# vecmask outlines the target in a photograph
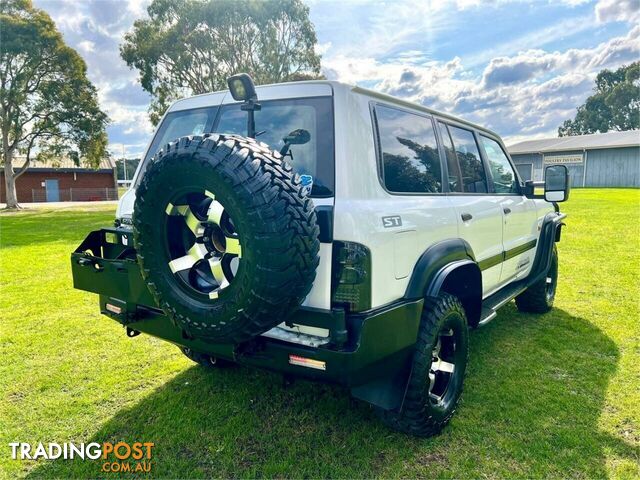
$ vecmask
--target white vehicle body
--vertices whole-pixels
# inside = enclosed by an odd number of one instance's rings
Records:
[[[463,193],[457,192],[401,194],[388,192],[381,180],[381,165],[375,109],[384,106],[415,114],[426,122],[431,122],[436,132],[440,157],[444,164],[443,129],[440,122],[472,132],[479,146],[481,136],[497,141],[507,157],[506,149],[498,135],[484,128],[412,103],[364,89],[328,81],[312,81],[256,87],[260,102],[278,99],[296,99],[312,97],[333,97],[335,149],[335,181],[333,197],[314,199],[315,206],[333,206],[333,241],[356,242],[368,248],[371,254],[371,309],[394,303],[405,294],[414,268],[422,255],[430,246],[448,239],[463,239],[469,244],[482,271],[482,297],[486,298],[507,285],[528,275],[534,263],[536,245],[545,216],[554,210],[553,204],[542,200],[528,198],[521,193]],[[321,259],[314,284],[303,306],[324,309],[331,309],[332,243],[322,242],[320,252]],[[229,92],[219,92],[179,100],[170,107],[166,114],[206,107],[216,107],[235,103]],[[135,198],[135,187],[142,170],[142,161],[133,182],[133,187],[125,193],[118,205],[117,218],[126,219],[132,217]],[[307,332],[322,335],[321,329],[305,327]],[[482,147],[480,151],[486,166],[486,153]],[[517,172],[509,158],[511,167],[517,179]]]

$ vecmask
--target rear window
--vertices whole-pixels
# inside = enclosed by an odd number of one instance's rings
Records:
[[[261,110],[255,112],[255,120],[256,138],[265,143],[275,150],[280,151],[285,144],[284,137],[296,130],[306,130],[309,134],[309,142],[291,145],[286,157],[298,174],[308,176],[306,180],[312,182],[311,196],[332,196],[334,186],[334,134],[332,101],[331,97],[313,98],[275,100],[261,102]],[[220,117],[213,130],[219,133],[233,133],[242,135],[246,134],[247,122],[247,113],[240,110],[240,103],[221,107]]]
[[[331,97],[311,98],[261,101],[262,109],[255,112],[256,139],[267,144],[274,150],[280,151],[285,144],[284,138],[295,130],[306,130],[310,136],[307,143],[291,145],[286,158],[300,175],[306,175],[304,183],[312,185],[311,196],[320,197],[332,196],[334,188],[334,142],[333,105]],[[240,103],[216,107],[168,113],[165,117],[156,134],[137,179],[138,184],[150,158],[165,144],[181,136],[215,132],[247,135],[247,112],[240,110]]]

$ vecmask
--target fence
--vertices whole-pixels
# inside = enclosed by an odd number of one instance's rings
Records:
[[[70,201],[97,201],[118,200],[118,190],[114,188],[77,188],[61,189],[57,190],[57,199],[54,191],[50,192],[49,198],[47,198],[47,190],[43,188],[41,189],[32,189],[32,201],[36,202],[59,201],[63,202]]]

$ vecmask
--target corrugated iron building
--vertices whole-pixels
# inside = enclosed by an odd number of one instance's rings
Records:
[[[507,148],[523,180],[542,181],[544,167],[551,164],[564,164],[568,167],[573,187],[640,187],[640,131],[631,131],[553,138],[520,142]]]
[[[33,163],[16,181],[16,190],[18,202],[22,203],[39,202],[117,200],[118,196],[117,190],[115,166],[111,159],[104,158],[97,169],[93,169],[75,165],[71,159],[55,159],[44,162]],[[4,172],[0,170],[0,203],[6,202]],[[23,156],[17,156],[12,162],[15,171],[19,171],[25,160]]]

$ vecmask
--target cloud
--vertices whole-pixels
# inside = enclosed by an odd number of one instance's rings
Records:
[[[564,0],[556,2],[541,2],[534,0],[409,0],[386,2],[374,0],[332,1],[308,0],[319,41],[315,49],[322,57],[323,72],[328,78],[372,88],[482,123],[507,136],[552,134],[561,122],[575,113],[575,109],[591,92],[595,75],[601,68],[613,68],[639,58],[640,27],[633,26],[629,34],[602,41],[609,28],[619,31],[621,22],[638,22],[639,0],[599,0],[595,6],[585,4],[590,0]],[[44,9],[52,16],[68,44],[79,51],[87,63],[89,77],[98,88],[100,104],[113,120],[108,130],[111,145],[125,145],[128,155],[140,155],[153,131],[146,112],[151,97],[139,86],[137,72],[129,69],[119,56],[119,44],[135,20],[145,16],[150,0],[33,0],[36,7]],[[527,15],[548,11],[549,18],[538,17],[536,26]],[[585,47],[591,37],[600,39],[598,45]],[[121,146],[113,150],[119,156]]]
[[[602,23],[617,21],[622,22],[637,23],[640,18],[640,0],[599,0],[595,7],[595,12],[597,20]]]
[[[632,62],[640,57],[640,43],[637,39],[640,35],[640,27],[634,27],[626,37],[617,37],[603,43],[592,49],[570,49],[564,52],[546,52],[542,50],[531,50],[508,57],[499,57],[491,60],[483,73],[483,84],[489,88],[502,84],[514,84],[524,82],[539,75],[543,75],[555,70],[573,70],[590,71]]]
[[[119,46],[126,31],[131,28],[135,19],[145,15],[148,0],[103,0],[81,3],[74,0],[34,0],[35,7],[44,9],[53,19],[69,45],[77,50],[87,64],[88,76],[98,89],[98,96],[101,107],[109,116],[112,122],[107,130],[111,144],[126,144],[128,154],[140,155],[153,131],[146,112],[151,98],[141,87],[137,79],[137,72],[130,69],[119,56]],[[122,150],[115,148],[116,155]]]
[[[555,135],[555,130],[564,120],[573,116],[576,109],[592,91],[594,79],[598,71],[606,67],[615,67],[635,60],[640,54],[640,46],[636,40],[640,34],[640,27],[635,27],[625,36],[613,38],[592,48],[550,52],[540,49],[521,52],[511,56],[502,56],[491,59],[483,70],[476,75],[467,70],[459,56],[448,62],[432,62],[427,65],[407,65],[400,63],[383,63],[373,58],[348,58],[343,56],[325,59],[326,72],[334,79],[366,85],[389,94],[405,98],[444,112],[459,115],[488,127],[507,137],[519,135]]]
[[[91,41],[87,40],[85,40],[78,43],[78,49],[85,53],[91,53],[95,51],[95,43]]]
[[[528,80],[541,71],[553,68],[555,60],[554,56],[539,50],[532,50],[525,53],[512,57],[500,57],[492,59],[484,71],[483,78],[483,84],[489,88],[502,84],[510,84],[519,83]]]

